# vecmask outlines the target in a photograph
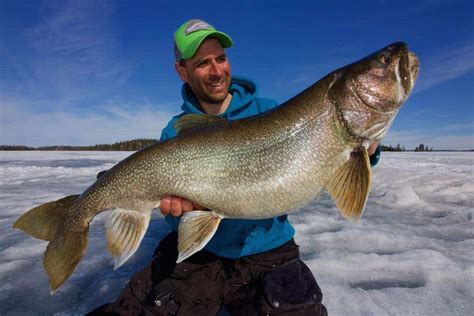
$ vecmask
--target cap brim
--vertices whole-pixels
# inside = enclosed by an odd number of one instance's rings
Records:
[[[227,48],[231,47],[233,43],[230,37],[226,34],[222,32],[216,31],[211,31],[206,34],[190,44],[187,50],[182,54],[181,58],[184,59],[188,59],[192,58],[198,49],[201,44],[206,38],[213,37],[217,39],[219,41],[223,48]]]

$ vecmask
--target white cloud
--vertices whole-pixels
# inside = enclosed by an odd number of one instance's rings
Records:
[[[88,145],[141,137],[159,138],[161,130],[171,116],[170,112],[153,105],[125,106],[119,101],[121,105],[104,107],[103,104],[110,104],[110,99],[116,96],[133,72],[133,63],[122,57],[117,11],[113,2],[107,1],[63,1],[59,2],[44,2],[39,6],[39,18],[27,29],[18,30],[17,41],[4,43],[17,48],[13,50],[1,49],[2,63],[10,75],[0,80],[7,88],[0,91],[0,144],[14,144],[35,146],[60,144],[77,145]]]
[[[474,45],[472,41],[468,41],[467,43],[461,43],[441,48],[428,56],[420,56],[421,60],[420,65],[420,73],[417,84],[415,87],[415,93],[431,88],[445,82],[459,77],[474,71]]]
[[[108,143],[137,138],[159,138],[163,129],[174,113],[163,109],[159,106],[119,106],[105,107],[105,112],[88,112],[84,114],[73,113],[61,111],[46,113],[38,113],[24,108],[16,104],[2,104],[0,110],[1,115],[0,134],[0,144],[37,146],[50,145],[91,145],[101,143]]]
[[[107,96],[125,83],[133,71],[133,62],[122,58],[120,40],[120,30],[116,22],[118,18],[113,3],[105,1],[66,1],[53,4],[47,3],[41,7],[38,22],[34,24],[28,29],[23,29],[18,32],[19,41],[14,42],[18,45],[15,50],[7,50],[3,51],[6,66],[14,75],[9,78],[9,83],[15,90],[8,93],[39,98],[50,101],[49,108],[64,108],[76,106],[79,101],[84,102],[99,97]]]

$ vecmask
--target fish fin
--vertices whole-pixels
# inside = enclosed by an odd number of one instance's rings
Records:
[[[344,217],[358,221],[363,213],[369,194],[371,183],[371,170],[369,157],[366,149],[363,147],[353,151],[350,156],[349,160],[341,166],[326,186],[326,188],[329,192],[336,205]]]
[[[222,217],[210,211],[192,211],[190,212],[186,212],[182,217],[178,229],[178,247],[179,255],[177,261],[178,263],[184,260],[205,247],[205,246],[214,235],[218,227]]]
[[[43,204],[28,211],[17,219],[13,226],[13,228],[19,229],[32,236],[35,238],[49,241],[53,239],[58,229],[62,225],[67,208],[68,210],[80,195],[71,195],[61,199]]]
[[[12,227],[20,229],[36,238],[50,241],[44,254],[43,264],[47,273],[52,295],[64,283],[73,272],[84,253],[87,246],[87,241],[88,225],[82,227],[84,231],[73,231],[69,229],[67,221],[71,210],[73,210],[76,201],[79,195],[71,195],[55,201],[43,204],[30,210],[21,216]]]
[[[129,259],[137,250],[144,236],[149,224],[151,214],[151,210],[143,212],[121,209],[117,208],[111,212],[106,221],[107,237],[107,244],[109,252],[115,257],[114,268],[116,269]]]
[[[88,242],[88,228],[82,232],[77,232],[65,230],[63,234],[59,234],[48,244],[47,249],[44,255],[43,263],[47,273],[51,290],[51,294],[54,294],[59,287],[65,282],[74,271],[85,252]]]
[[[194,132],[201,129],[209,127],[218,127],[226,125],[229,121],[226,119],[215,115],[205,114],[188,114],[183,116],[173,125],[178,135],[181,135],[185,133]]]

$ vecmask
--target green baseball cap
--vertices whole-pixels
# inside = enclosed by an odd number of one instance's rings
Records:
[[[174,47],[175,57],[177,61],[183,59],[185,60],[193,57],[196,52],[203,41],[205,39],[210,36],[215,38],[219,41],[223,48],[227,48],[232,46],[232,40],[227,34],[218,31],[211,25],[201,20],[193,19],[181,25],[174,34]]]

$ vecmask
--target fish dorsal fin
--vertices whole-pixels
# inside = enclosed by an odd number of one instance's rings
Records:
[[[348,161],[339,168],[327,185],[326,188],[329,192],[337,207],[344,217],[355,220],[359,220],[365,207],[369,194],[371,183],[371,171],[370,162],[367,151],[364,146],[352,152]]]
[[[215,115],[205,114],[187,114],[178,119],[177,122],[173,125],[178,135],[182,135],[184,133],[192,132],[210,127],[220,127],[226,125],[229,121],[226,119]]]
[[[115,257],[115,263],[114,268],[116,269],[129,259],[137,250],[143,238],[148,227],[151,214],[151,210],[142,212],[117,208],[112,211],[106,221],[107,237],[107,244],[109,252]]]

